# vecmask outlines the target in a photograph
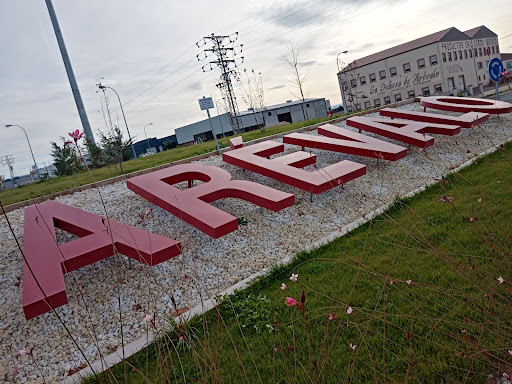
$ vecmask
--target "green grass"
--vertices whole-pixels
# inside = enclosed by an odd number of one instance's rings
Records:
[[[387,212],[343,237],[310,252],[299,253],[290,265],[275,267],[271,273],[229,299],[218,308],[183,325],[187,342],[177,340],[180,332],[171,328],[167,335],[101,376],[102,382],[114,382],[113,374],[119,382],[138,383],[150,382],[295,383],[352,383],[389,382],[430,383],[489,382],[487,375],[510,371],[512,359],[507,350],[512,349],[511,290],[509,283],[497,284],[498,275],[512,281],[511,266],[512,206],[510,202],[512,179],[510,156],[512,147],[511,143],[494,153],[410,199],[398,200]],[[284,306],[287,295],[299,300],[303,289],[306,297],[305,305],[308,334],[299,308]],[[252,324],[259,321],[268,322],[268,315],[278,324],[271,331],[257,332]],[[299,273],[299,283],[288,280],[291,273]],[[355,308],[352,315],[346,315],[347,304]],[[284,281],[289,288],[285,292],[279,288]],[[335,320],[328,321],[329,313],[337,315]],[[357,345],[355,352],[349,348],[350,342]],[[442,196],[447,197],[451,202],[439,202]]]
[[[0,192],[0,199],[4,206],[30,199],[54,193],[68,189],[91,183],[92,179],[88,172],[81,172],[68,176],[64,176],[53,178],[41,183],[34,183],[13,188]],[[187,146],[179,147],[150,156],[129,161],[123,163],[123,174],[145,169],[199,155],[214,151],[216,148],[214,140],[207,142],[191,146]],[[260,130],[256,130],[241,134],[245,142],[301,128],[307,126],[334,119],[341,116],[333,116],[301,122],[266,128],[265,133]],[[116,172],[115,166],[110,166],[92,170],[93,178],[98,181],[118,176],[122,173]],[[218,139],[220,146],[228,146],[230,137]]]

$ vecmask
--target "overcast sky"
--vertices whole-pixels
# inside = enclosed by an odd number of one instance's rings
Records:
[[[147,132],[149,137],[161,137],[173,134],[175,128],[206,118],[206,113],[199,110],[197,99],[206,96],[221,97],[215,86],[221,73],[218,69],[204,74],[195,56],[205,48],[197,48],[195,43],[211,33],[226,35],[239,32],[237,44],[242,44],[245,61],[239,68],[261,72],[267,106],[292,99],[291,70],[282,57],[287,51],[286,44],[298,44],[302,68],[309,71],[305,83],[310,97],[326,97],[334,105],[342,102],[336,76],[336,56],[342,51],[349,50],[339,58],[346,62],[452,26],[463,31],[483,24],[498,34],[501,52],[512,52],[512,9],[503,1],[447,0],[266,0],[252,1],[220,0],[211,1],[143,0],[52,0],[55,9],[93,132],[105,129],[96,83],[101,77],[103,83],[116,89],[122,100],[131,134],[138,139],[144,139],[143,127],[148,123]],[[82,128],[44,0],[0,0],[0,47],[2,55],[0,62],[0,156],[14,155],[16,175],[27,174],[32,161],[23,132],[17,127],[4,128],[6,124],[19,124],[27,130],[39,166],[51,163],[50,141],[57,141],[69,131]],[[124,129],[117,101],[111,98],[114,119]],[[7,167],[0,166],[0,174],[10,177]],[[238,95],[239,110],[248,109]]]

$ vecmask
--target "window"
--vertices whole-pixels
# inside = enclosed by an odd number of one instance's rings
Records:
[[[379,107],[381,104],[380,99],[375,99],[374,101],[374,105],[375,107]]]
[[[408,91],[408,98],[414,98],[415,96],[415,92],[413,91]]]
[[[499,50],[499,46],[496,46],[496,54],[500,53]]]
[[[361,104],[357,103],[359,104],[356,104],[355,109],[356,107],[356,110],[360,111],[361,109]]]
[[[268,116],[272,116],[272,112],[268,112]]]
[[[370,101],[367,101],[364,103],[365,109],[369,109],[371,108],[371,104]]]
[[[343,87],[346,92],[348,89],[348,83],[347,82],[343,82]]]
[[[418,68],[420,69],[425,67],[425,62],[424,58],[420,58],[422,59],[417,60]]]
[[[371,83],[375,82],[376,80],[376,78],[375,73],[371,73],[373,74],[369,74],[369,78]]]
[[[486,80],[486,76],[487,75],[483,74],[483,80]]]
[[[392,77],[397,75],[397,72],[396,67],[392,67],[389,69],[390,73],[390,74]]]
[[[357,81],[356,79],[352,79],[351,82],[351,84],[352,88],[356,88],[357,86]]]
[[[407,63],[403,64],[404,73],[410,72],[411,70],[410,63]]]
[[[399,102],[402,101],[401,94],[397,94],[393,97],[395,97],[395,102]]]
[[[468,59],[468,51],[466,50],[464,50],[464,58],[467,59]]]
[[[480,82],[481,80],[481,76],[479,74],[478,79]]]
[[[386,72],[387,71],[383,70],[379,72],[380,79],[383,80],[381,79],[386,79]]]
[[[430,65],[433,66],[431,65],[436,65],[438,64],[437,55],[434,55],[429,57]]]
[[[452,60],[451,52],[448,52],[448,61],[451,62]]]
[[[443,62],[446,62],[446,54],[444,53],[442,53],[442,58]]]
[[[385,105],[391,104],[391,97],[388,96],[384,98],[384,101]]]
[[[365,76],[361,76],[363,77],[360,77],[360,83],[361,85],[365,85],[366,84],[366,80]]]
[[[482,48],[479,48],[479,55],[480,57],[484,55],[486,53],[483,53]]]
[[[310,106],[309,102],[308,104],[307,102],[306,107],[309,108]]]
[[[495,47],[493,46],[492,45],[491,49],[493,56],[495,53]]]
[[[478,62],[477,65],[478,69],[483,69],[483,65],[482,62]]]
[[[347,107],[347,112],[350,112],[348,113],[352,112],[352,107],[350,106]]]
[[[474,48],[474,57],[478,57],[478,49],[476,48]]]
[[[459,60],[462,60],[463,58],[463,56],[462,51],[458,51],[459,55]]]
[[[472,58],[473,56],[473,50],[471,49],[467,50],[469,51],[469,57]]]
[[[457,52],[455,52],[457,51],[453,52],[453,60],[456,61],[458,60],[457,56]]]
[[[424,87],[426,88],[422,88],[422,92],[423,96],[428,96],[430,95],[430,91],[429,87]]]
[[[442,85],[440,84],[436,84],[438,85],[434,85],[435,92],[438,93],[442,93]]]

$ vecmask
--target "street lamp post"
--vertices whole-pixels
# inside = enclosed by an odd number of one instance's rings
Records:
[[[105,86],[100,83],[99,85],[98,83],[98,88],[102,90],[107,89],[107,88],[112,90],[116,95],[118,99],[126,127],[131,144],[133,156],[133,158],[137,158],[134,146],[127,123],[122,104],[120,98],[118,94],[112,87],[106,86]]]
[[[40,176],[37,164],[33,153],[29,139],[27,134],[25,130],[22,126],[10,124],[9,124],[5,126],[8,127],[10,127],[15,126],[20,128],[24,131],[31,154],[33,159],[36,172],[39,179],[40,179]]]
[[[150,124],[146,124],[144,127],[144,131],[145,135],[148,148],[148,150],[150,149],[150,145],[147,137],[146,131],[146,127],[149,125],[153,125],[153,123],[148,123]]]
[[[340,86],[343,104],[344,109],[345,113],[347,113],[347,109],[346,98],[345,96],[343,82],[340,75],[339,61],[339,57],[341,54],[345,54],[349,52],[346,50],[341,52],[337,55],[337,64],[338,72],[337,74]]]

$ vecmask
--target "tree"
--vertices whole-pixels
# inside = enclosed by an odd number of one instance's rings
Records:
[[[105,165],[105,161],[103,152],[101,147],[99,146],[91,140],[86,137],[84,143],[86,151],[89,156],[89,164],[90,168],[98,168]]]
[[[253,68],[250,72],[244,69],[246,80],[242,80],[240,74],[236,75],[236,80],[239,84],[242,95],[242,99],[252,112],[257,126],[263,133],[265,130],[265,119],[264,112],[266,109],[261,72],[257,74]]]
[[[107,133],[100,132],[100,138],[105,157],[106,163],[112,164],[116,167],[116,171],[118,171],[117,165],[119,165],[119,170],[121,174],[123,172],[122,167],[122,163],[130,159],[132,154],[130,149],[131,145],[131,140],[123,141],[123,136],[121,131],[118,126],[114,126],[112,130]]]
[[[65,138],[61,137],[63,143],[62,147],[54,142],[50,142],[52,148],[51,155],[53,158],[53,163],[56,168],[56,175],[59,176],[66,175],[70,175],[74,173],[83,169],[83,166],[80,158],[74,146],[69,144],[69,142],[65,142]]]
[[[305,96],[304,86],[304,82],[308,74],[309,68],[304,75],[302,74],[299,67],[301,66],[299,60],[300,48],[296,45],[289,45],[287,47],[289,51],[289,56],[282,55],[286,62],[292,67],[293,73],[293,79],[290,81],[296,89],[297,93],[291,92],[294,97],[302,100],[302,109],[304,120],[309,120],[308,114],[304,107],[305,99],[307,95]]]

